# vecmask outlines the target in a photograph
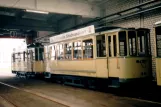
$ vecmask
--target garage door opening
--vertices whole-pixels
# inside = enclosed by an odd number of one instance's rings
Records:
[[[0,39],[0,74],[1,78],[3,76],[14,76],[11,72],[11,59],[12,61],[11,57],[12,58],[11,56],[13,52],[15,49],[18,50],[22,50],[26,48],[27,47],[25,39],[8,39],[4,38],[6,39]]]

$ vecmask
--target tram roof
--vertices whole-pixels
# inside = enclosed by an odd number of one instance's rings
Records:
[[[38,47],[42,47],[44,46],[40,43],[33,43],[31,44],[30,44],[26,47],[29,48],[33,48]]]
[[[161,26],[161,21],[159,21],[155,23],[155,27]]]
[[[131,30],[148,30],[150,29],[142,28],[137,28],[139,29],[132,28],[128,28],[114,27],[110,27],[106,26],[108,27],[99,27],[95,28],[95,33],[86,35],[83,37],[88,36],[96,36],[102,34],[110,33],[122,31]],[[64,39],[66,40],[61,40],[56,42],[48,43],[51,44],[56,43],[68,40],[68,39]],[[76,38],[78,38],[77,36]],[[74,38],[73,37],[73,39],[74,39]],[[69,40],[70,40],[71,39],[69,39]]]

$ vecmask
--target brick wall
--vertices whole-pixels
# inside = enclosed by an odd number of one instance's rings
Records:
[[[157,9],[157,10],[145,13],[140,15],[136,15],[128,18],[117,21],[111,22],[113,23],[108,23],[108,25],[124,27],[132,27],[139,28],[141,27],[148,28],[152,31],[150,31],[151,42],[152,56],[153,56],[152,59],[152,67],[153,75],[154,79],[156,79],[156,75],[155,58],[154,60],[155,54],[155,37],[154,39],[155,34],[154,30],[153,26],[154,28],[154,23],[161,20],[161,9]],[[104,15],[106,15],[118,12],[122,10],[124,10],[144,2],[151,1],[149,0],[109,0],[109,2],[108,2],[104,5],[105,11],[106,11]]]

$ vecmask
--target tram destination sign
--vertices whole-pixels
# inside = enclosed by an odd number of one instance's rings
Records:
[[[53,43],[65,40],[69,39],[73,39],[74,38],[83,36],[95,33],[95,30],[94,25],[93,25],[79,29],[69,32],[57,35],[50,37],[50,43]]]

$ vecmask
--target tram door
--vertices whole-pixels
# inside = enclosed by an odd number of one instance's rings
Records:
[[[106,41],[107,39],[106,45],[107,43],[107,63],[109,75],[109,77],[118,77],[119,69],[119,64],[118,51],[119,53],[118,48],[119,48],[117,44],[118,44],[118,33],[117,32],[115,33],[111,33],[106,35]]]

